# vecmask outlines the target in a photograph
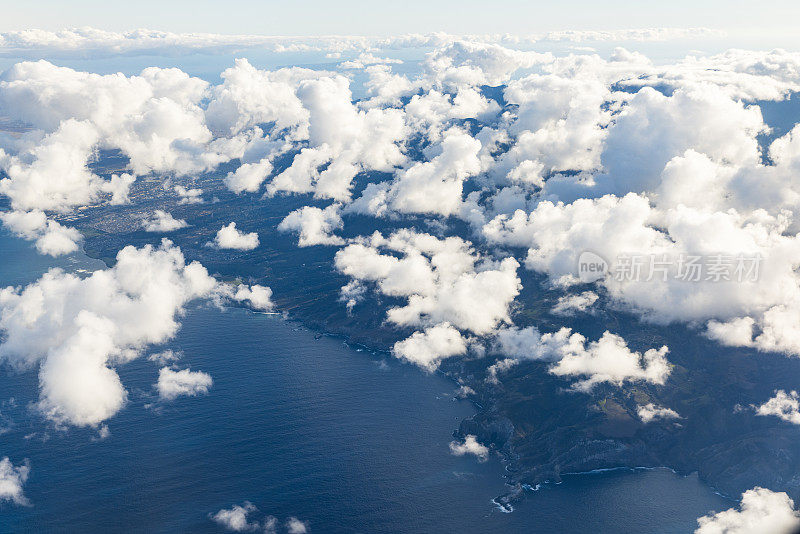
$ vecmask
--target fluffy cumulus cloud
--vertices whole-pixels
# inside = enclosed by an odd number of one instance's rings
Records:
[[[204,202],[203,197],[202,199],[203,190],[198,188],[187,188],[181,185],[175,185],[173,189],[179,198],[179,204],[199,204]]]
[[[118,253],[114,267],[96,271],[84,279],[53,268],[36,281],[22,288],[8,287],[0,291],[0,329],[5,333],[0,349],[0,358],[15,367],[24,369],[38,364],[40,389],[38,408],[46,417],[57,423],[81,426],[96,426],[117,413],[125,404],[128,395],[114,368],[139,356],[148,345],[161,343],[171,338],[179,328],[178,316],[191,300],[230,294],[233,290],[217,283],[198,262],[185,262],[180,250],[165,239],[158,248],[148,245],[141,248],[125,247]]]
[[[590,308],[599,298],[597,294],[591,291],[585,291],[581,293],[563,296],[559,298],[555,306],[551,309],[551,313],[556,315],[569,316],[582,312],[587,312]]]
[[[291,517],[286,521],[286,526],[288,534],[306,534],[308,531],[308,523],[301,520],[295,517]]]
[[[49,220],[43,211],[36,210],[26,212],[14,211],[0,213],[0,219],[6,227],[18,236],[35,242],[36,249],[41,253],[53,256],[57,256],[74,252],[78,249],[83,236],[78,230],[64,226],[53,220]]]
[[[260,524],[254,521],[250,521],[248,516],[258,510],[252,503],[246,501],[243,505],[235,505],[229,509],[221,509],[210,517],[221,526],[230,531],[237,532],[250,532],[260,530]]]
[[[14,504],[24,506],[30,504],[23,492],[23,486],[27,480],[30,469],[27,461],[21,465],[15,466],[8,457],[4,457],[0,462],[0,503],[5,502],[10,502]]]
[[[516,141],[511,149],[500,157],[492,171],[499,180],[522,184],[528,187],[543,187],[545,177],[553,171],[578,170],[591,171],[599,168],[603,145],[612,115],[611,110],[603,104],[613,98],[607,85],[600,79],[585,76],[577,77],[560,76],[556,74],[532,74],[521,79],[510,82],[504,92],[505,100],[519,107],[516,116],[509,126],[509,132]]]
[[[427,328],[422,332],[416,332],[406,339],[395,343],[392,351],[395,356],[418,365],[429,370],[436,370],[441,359],[465,353],[467,349],[467,343],[458,330],[446,323]]]
[[[170,170],[175,166],[187,165],[186,170],[200,170],[205,162],[191,160],[191,152],[180,148],[176,141],[202,143],[210,140],[210,134],[204,124],[202,111],[197,104],[204,95],[208,83],[189,76],[177,69],[146,68],[139,76],[101,75],[85,73],[39,61],[17,64],[3,74],[2,87],[2,105],[4,110],[13,112],[12,116],[47,131],[58,131],[58,127],[65,124],[81,125],[86,133],[85,141],[95,141],[88,135],[94,133],[103,137],[108,148],[118,148],[131,158],[131,167],[138,174],[149,171]],[[38,98],[38,106],[33,104]]]
[[[708,336],[722,343],[800,355],[796,317],[800,317],[798,293],[798,202],[796,133],[792,130],[763,147],[763,137],[769,130],[754,99],[780,100],[797,88],[798,55],[779,52],[763,53],[735,51],[658,67],[642,56],[618,48],[607,61],[591,54],[553,59],[538,72],[507,83],[503,96],[518,107],[505,113],[508,149],[486,167],[490,178],[500,189],[485,208],[479,203],[463,216],[478,226],[488,243],[527,249],[526,268],[547,274],[553,285],[564,288],[586,282],[577,275],[580,255],[592,251],[608,264],[610,273],[594,282],[609,294],[611,305],[639,313],[644,319],[659,323],[683,321],[702,326]],[[591,303],[569,296],[555,305],[554,314],[570,314]],[[702,275],[687,277],[687,260],[701,263]]]
[[[235,505],[228,509],[222,509],[208,517],[228,531],[235,532],[262,532],[268,534],[275,534],[282,527],[281,531],[290,534],[304,534],[309,532],[308,522],[301,520],[293,516],[289,517],[281,526],[276,516],[268,515],[258,518],[261,514],[256,506],[249,501],[245,501],[242,505]]]
[[[253,285],[249,286],[242,284],[236,288],[236,291],[230,291],[230,296],[233,300],[247,303],[256,310],[269,311],[273,308],[272,295],[272,291],[269,287],[258,285]]]
[[[387,318],[392,323],[405,326],[423,326],[447,322],[456,328],[479,334],[489,333],[498,323],[509,321],[509,305],[519,291],[520,283],[516,273],[519,264],[512,258],[497,260],[483,257],[472,248],[470,243],[456,237],[440,238],[408,230],[400,230],[387,237],[377,233],[349,245],[338,252],[335,258],[336,267],[343,273],[360,282],[374,283],[378,291],[388,296],[406,298],[406,306],[393,307],[387,311]]]
[[[645,405],[637,407],[637,414],[642,421],[642,422],[647,423],[657,419],[676,419],[680,418],[679,414],[675,411],[669,408],[659,406],[649,403]]]
[[[155,210],[152,214],[143,218],[142,223],[143,229],[148,232],[162,233],[171,232],[188,226],[185,220],[175,218],[168,212],[161,210]]]
[[[449,444],[449,446],[451,453],[457,456],[462,456],[468,454],[475,455],[479,460],[484,461],[488,458],[489,448],[478,442],[476,436],[472,435],[466,435],[463,442],[453,441]]]
[[[301,47],[361,50],[352,63],[368,68],[367,99],[355,101],[349,79],[337,73],[298,68],[259,70],[242,58],[222,73],[222,83],[213,87],[176,69],[149,68],[134,76],[90,74],[40,61],[17,63],[0,78],[0,109],[11,118],[31,125],[32,132],[2,140],[2,189],[18,209],[67,209],[111,196],[111,201],[125,202],[132,179],[146,173],[190,174],[211,170],[221,163],[237,159],[241,163],[223,180],[234,193],[256,192],[266,183],[267,193],[308,193],[349,202],[355,175],[374,170],[394,174],[394,179],[364,193],[361,209],[454,215],[461,212],[462,181],[484,170],[500,185],[513,184],[527,190],[540,188],[557,195],[576,187],[576,181],[564,175],[545,185],[545,179],[564,171],[595,173],[596,189],[617,194],[657,190],[665,163],[691,149],[728,170],[745,164],[756,174],[776,174],[758,168],[756,135],[765,130],[758,107],[741,103],[741,98],[780,98],[797,86],[798,56],[779,51],[761,54],[736,51],[655,68],[643,55],[618,49],[607,59],[581,53],[562,57],[517,49],[521,38],[488,35],[470,39],[440,34],[379,39],[328,37],[304,42]],[[186,46],[193,50],[251,44],[288,50],[286,42],[266,37],[169,34],[142,30],[125,34],[85,29],[60,32],[10,32],[0,37],[0,51],[58,47],[82,53],[108,45],[108,53],[155,50]],[[391,73],[392,61],[362,50],[366,47],[434,46],[417,78]],[[103,180],[87,167],[97,148],[117,149],[129,158],[128,173]],[[555,39],[663,39],[673,30],[626,32],[570,32]],[[507,110],[482,93],[485,85],[501,86]],[[465,133],[458,123],[468,119],[486,125],[479,133]],[[421,137],[427,147],[422,158],[409,153],[408,146]],[[278,155],[290,156],[290,165],[276,173],[274,163]],[[663,94],[651,88],[668,85],[673,93]],[[200,196],[184,196],[186,202],[200,201]],[[520,69],[536,72],[518,76]]]
[[[666,210],[655,209],[647,197],[630,193],[623,197],[609,195],[594,199],[580,199],[570,204],[542,202],[529,214],[520,210],[511,216],[499,216],[483,227],[483,232],[490,241],[529,248],[525,264],[530,269],[546,273],[556,285],[566,287],[583,282],[578,276],[579,258],[586,252],[593,252],[608,263],[610,272],[598,282],[619,305],[639,312],[645,319],[660,323],[676,321],[707,321],[709,335],[727,344],[754,346],[766,350],[800,353],[797,330],[791,327],[791,318],[798,314],[798,287],[795,269],[800,262],[800,238],[788,233],[790,222],[787,212],[772,215],[763,210],[745,213],[732,210],[714,212],[682,205]]]
[[[439,152],[428,161],[418,162],[400,172],[392,183],[373,185],[368,188],[351,209],[355,211],[377,215],[383,215],[389,212],[432,214],[448,216],[458,213],[462,208],[463,184],[465,179],[478,173],[482,169],[479,154],[482,147],[480,141],[457,129],[447,131],[437,148]]]
[[[156,387],[160,398],[164,400],[173,400],[180,396],[196,396],[202,394],[206,394],[214,382],[209,374],[199,371],[191,371],[188,369],[177,370],[166,367],[160,369]]]
[[[255,163],[244,163],[235,170],[229,173],[226,177],[224,181],[229,190],[237,194],[245,192],[257,192],[263,182],[271,172],[273,167],[267,158]]]
[[[437,49],[426,58],[426,66],[430,71],[435,72],[440,83],[446,86],[470,85],[474,86],[485,85],[498,85],[508,81],[513,73],[520,69],[533,67],[534,65],[552,60],[552,55],[521,51],[508,48],[495,44],[461,40]]]
[[[715,86],[702,85],[678,90],[668,97],[649,87],[642,88],[624,108],[609,131],[601,158],[607,173],[600,178],[602,188],[615,194],[657,190],[664,166],[672,159],[690,150],[706,155],[713,162],[734,165],[754,165],[758,155],[756,135],[765,129],[759,108],[746,105],[731,98]]]
[[[775,492],[760,487],[756,487],[743,493],[739,508],[733,508],[720,512],[702,517],[698,519],[699,527],[695,530],[695,534],[751,534],[760,533],[791,534],[800,530],[800,515],[794,508],[794,502],[784,492]]]
[[[207,170],[228,158],[206,146],[212,141],[212,136],[204,121],[204,113],[199,105],[208,84],[177,69],[147,68],[139,76],[101,75],[80,72],[41,61],[18,63],[0,75],[0,110],[11,118],[31,125],[34,130],[2,148],[9,152],[2,166],[7,176],[0,183],[0,190],[11,198],[13,206],[22,209],[46,209],[63,210],[95,201],[103,192],[112,192],[119,203],[126,200],[125,186],[130,184],[130,178],[117,178],[116,182],[102,179],[86,167],[97,148],[118,149],[130,159],[129,166],[134,176],[154,172],[186,173]]]
[[[350,244],[335,254],[335,266],[358,284],[372,283],[381,294],[406,299],[406,305],[392,307],[387,312],[387,320],[394,325],[428,328],[395,345],[395,354],[428,368],[435,367],[440,358],[465,352],[465,343],[458,330],[487,335],[497,324],[510,321],[509,306],[519,292],[520,282],[516,274],[518,263],[512,258],[497,260],[482,257],[465,241],[456,237],[442,239],[408,230],[400,230],[387,237],[377,233]]]
[[[350,200],[353,177],[363,171],[390,171],[406,160],[400,145],[407,133],[402,112],[394,109],[361,109],[353,100],[349,80],[341,75],[294,68],[270,72],[257,70],[244,60],[237,60],[236,66],[223,73],[224,83],[216,88],[206,111],[207,120],[214,131],[235,135],[264,123],[273,123],[274,127],[267,138],[248,143],[242,151],[243,165],[225,178],[226,185],[236,193],[257,191],[266,180],[267,194],[272,195],[280,192],[297,193],[314,193],[317,197]],[[298,149],[288,168],[275,175],[271,159],[290,148]],[[269,140],[281,142],[265,148]]]
[[[561,376],[586,376],[588,377],[572,385],[576,389],[586,391],[590,390],[597,384],[606,382],[620,386],[627,381],[643,381],[655,384],[663,384],[670,373],[670,368],[666,358],[668,349],[665,345],[658,349],[649,349],[643,354],[631,351],[621,337],[607,332],[598,340],[591,342],[580,348],[574,349],[573,346],[581,346],[585,342],[581,334],[572,334],[567,345],[561,349],[565,354],[551,369],[551,373]]]
[[[290,213],[278,226],[278,230],[282,232],[295,232],[299,234],[298,246],[303,247],[317,245],[343,245],[345,240],[333,234],[334,231],[343,227],[343,221],[340,214],[340,205],[333,204],[324,209],[310,206],[306,206]]]
[[[590,392],[597,384],[605,383],[620,386],[627,382],[641,381],[659,385],[664,384],[671,371],[666,355],[669,350],[665,345],[657,349],[651,348],[642,353],[630,350],[623,338],[607,331],[598,340],[589,342],[584,336],[565,327],[553,333],[540,334],[534,326],[523,329],[513,328],[500,329],[496,337],[495,352],[517,360],[524,359],[552,361],[549,372],[558,376],[581,379],[571,385],[578,391]],[[497,371],[508,367],[512,360],[494,371],[495,380]]]
[[[214,245],[219,248],[224,249],[252,250],[258,247],[259,243],[257,232],[247,233],[237,230],[235,221],[227,225],[223,226],[217,233],[214,240]]]
[[[99,202],[122,204],[129,202],[128,191],[136,176],[152,173],[184,174],[208,170],[236,155],[228,145],[217,143],[206,125],[200,102],[206,93],[208,84],[177,69],[146,68],[139,76],[100,75],[59,67],[45,61],[17,63],[0,75],[0,113],[31,128],[20,135],[0,136],[0,193],[8,197],[14,210],[40,214],[44,211],[65,212],[74,208]],[[38,225],[37,247],[45,253],[56,254],[75,249],[76,231],[48,223]],[[99,149],[119,150],[128,160],[128,172],[103,178],[90,168]]]
[[[789,392],[782,390],[776,390],[774,396],[764,403],[756,407],[756,414],[762,416],[774,416],[793,424],[800,425],[800,402],[797,392],[793,390]]]

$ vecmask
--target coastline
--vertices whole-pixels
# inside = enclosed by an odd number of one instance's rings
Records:
[[[697,472],[701,482],[711,491],[728,500],[737,501],[730,492],[718,489],[717,483],[704,477],[699,467],[684,471],[667,465],[641,466],[634,459],[630,465],[619,465],[566,472],[548,471],[545,464],[525,465],[516,453],[509,437],[514,433],[513,423],[506,418],[496,415],[497,404],[488,388],[481,388],[482,382],[469,382],[476,393],[460,400],[468,400],[475,410],[475,415],[462,420],[452,434],[455,439],[463,439],[468,432],[467,428],[477,423],[478,418],[485,417],[487,422],[480,425],[484,430],[500,425],[512,425],[507,430],[508,439],[501,444],[489,443],[491,449],[499,458],[503,469],[498,474],[504,479],[509,491],[490,499],[491,504],[505,513],[512,513],[515,505],[526,498],[526,493],[537,491],[544,486],[562,484],[562,476],[588,476],[604,472],[666,469],[679,477],[686,477]],[[312,332],[317,336],[324,336],[340,340],[354,350],[367,352],[373,357],[379,355],[383,358],[394,358],[389,347],[369,344],[363,337],[342,329],[332,330],[318,320],[285,310],[266,312],[255,310],[243,303],[229,302],[225,307],[247,310],[252,313],[276,315],[288,323],[293,323]],[[456,388],[464,382],[464,378],[451,368],[446,370],[441,367],[433,372],[448,380]],[[90,259],[102,261],[107,268],[111,266],[100,254],[94,255],[81,248],[79,253]],[[264,283],[270,284],[268,278]]]
[[[500,460],[503,469],[497,472],[505,482],[510,491],[491,498],[487,504],[504,513],[513,513],[517,504],[545,485],[559,485],[561,480],[537,480],[526,476],[525,465],[520,465],[512,447],[498,447],[493,445],[492,449]],[[357,351],[368,353],[367,357],[376,360],[392,358],[390,350],[358,340],[345,332],[336,332],[321,328],[318,322],[303,320],[302,316],[281,310],[265,313],[237,303],[228,303],[225,307],[235,309],[242,309],[254,314],[276,316],[288,323],[293,323],[318,335],[337,339]],[[487,391],[478,388],[477,393],[461,400],[468,400],[476,413],[460,421],[458,428],[453,429],[453,437],[463,437],[461,427],[466,423],[472,422],[479,416],[490,416],[496,406]],[[462,377],[452,368],[436,370],[436,374],[445,379],[455,388],[459,385]],[[636,466],[624,466],[594,471],[649,469]],[[86,253],[82,248],[78,253],[88,260],[102,260],[102,258]],[[563,473],[564,476],[581,476],[592,475],[592,471]],[[108,268],[108,263],[103,260],[103,264]],[[489,421],[498,422],[490,417]],[[97,268],[103,268],[98,263]],[[678,473],[671,468],[672,473]],[[415,368],[415,372],[422,372]]]

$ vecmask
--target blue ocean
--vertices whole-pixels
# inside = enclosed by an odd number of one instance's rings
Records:
[[[31,506],[0,505],[0,532],[219,532],[222,528],[209,517],[219,510],[249,501],[258,508],[254,520],[271,515],[282,521],[294,516],[308,523],[309,532],[393,532],[416,533],[455,532],[692,532],[700,515],[734,506],[693,476],[681,477],[667,470],[618,471],[566,476],[561,484],[546,485],[532,492],[508,514],[498,509],[491,500],[506,491],[503,465],[495,457],[482,464],[472,456],[456,457],[447,448],[460,421],[476,411],[468,401],[454,399],[454,383],[383,355],[347,345],[342,339],[319,335],[279,316],[199,305],[188,310],[174,341],[151,352],[169,349],[181,354],[182,364],[211,374],[215,382],[208,395],[160,403],[154,390],[159,365],[142,358],[120,368],[120,375],[131,396],[124,410],[109,422],[110,434],[102,440],[95,429],[56,430],[31,408],[37,389],[36,370],[20,372],[5,368],[0,373],[0,453],[16,464],[29,460],[31,472],[24,489]],[[54,265],[81,273],[103,265],[80,254],[54,260],[37,254],[30,244],[1,232],[0,286],[26,284]]]

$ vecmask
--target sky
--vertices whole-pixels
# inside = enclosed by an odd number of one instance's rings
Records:
[[[383,36],[397,33],[444,31],[454,33],[505,33],[526,34],[555,30],[606,30],[651,27],[706,27],[724,30],[742,38],[773,37],[791,37],[800,12],[800,3],[783,0],[760,2],[736,0],[641,2],[627,0],[554,2],[513,0],[500,3],[472,0],[457,2],[432,2],[428,0],[408,0],[402,3],[355,0],[337,1],[309,0],[302,2],[240,0],[227,2],[194,0],[120,2],[113,5],[99,0],[80,0],[67,3],[56,0],[42,0],[32,10],[30,3],[4,0],[0,3],[0,31],[34,28],[50,30],[86,26],[119,31],[142,27],[179,32],[245,33],[279,35],[309,35],[342,34]]]

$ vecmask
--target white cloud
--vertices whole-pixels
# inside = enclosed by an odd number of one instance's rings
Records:
[[[340,289],[340,293],[339,302],[345,302],[348,313],[351,313],[356,304],[363,300],[368,290],[368,288],[358,280],[352,280]]]
[[[757,134],[765,129],[759,107],[747,107],[742,103],[732,99],[717,87],[707,85],[677,90],[669,98],[651,88],[643,88],[631,100],[616,119],[614,126],[610,128],[603,152],[602,161],[608,175],[602,179],[604,191],[618,194],[654,190],[663,169],[668,161],[690,149],[706,155],[714,161],[735,164],[756,163],[758,156]]]
[[[559,298],[557,303],[551,310],[552,314],[564,316],[571,316],[578,312],[586,312],[599,298],[597,294],[591,291],[585,291],[579,294],[566,295]]]
[[[680,418],[680,415],[672,409],[655,405],[652,403],[648,403],[648,404],[637,407],[637,414],[643,423],[648,423],[656,419],[676,419]]]
[[[196,204],[203,203],[203,197],[202,199],[203,190],[198,188],[187,188],[181,185],[175,185],[173,189],[178,196],[180,197],[179,204]]]
[[[398,175],[395,181],[388,190],[387,196],[392,209],[405,213],[439,214],[447,217],[460,211],[462,203],[463,181],[470,176],[477,174],[482,168],[478,155],[482,145],[479,141],[458,130],[450,130],[445,134],[440,147],[441,152],[429,161],[416,163]]]
[[[38,408],[47,417],[55,422],[80,426],[97,426],[120,410],[126,402],[127,394],[114,367],[139,356],[148,345],[165,342],[173,336],[179,327],[177,319],[185,304],[194,299],[213,297],[219,285],[198,262],[186,263],[180,250],[165,239],[159,249],[148,245],[139,249],[129,246],[119,251],[114,268],[96,271],[84,279],[53,268],[36,281],[21,289],[10,287],[0,290],[0,329],[6,334],[0,348],[0,358],[17,367],[29,367],[38,363],[40,388]]]
[[[8,457],[3,457],[0,461],[0,502],[9,501],[17,505],[26,506],[30,504],[23,492],[23,486],[29,475],[30,468],[27,461],[23,464],[15,467]]]
[[[248,516],[258,510],[252,503],[246,501],[243,505],[235,505],[229,509],[222,509],[211,516],[214,521],[228,530],[236,532],[249,532],[259,530],[261,525],[257,522],[248,520]]]
[[[448,86],[471,85],[477,86],[484,85],[496,86],[508,80],[515,71],[553,60],[550,53],[526,52],[503,47],[499,45],[465,40],[460,40],[437,49],[426,57],[425,65],[428,70],[434,73],[438,81]]]
[[[7,57],[39,57],[45,54],[65,58],[92,58],[141,55],[182,55],[192,53],[219,54],[250,49],[260,49],[276,52],[316,51],[337,54],[348,51],[360,51],[359,62],[373,63],[377,60],[386,61],[371,54],[370,50],[439,47],[460,40],[478,40],[509,45],[532,44],[538,42],[567,42],[664,41],[679,39],[698,39],[722,36],[722,31],[705,28],[653,28],[604,31],[557,31],[521,36],[507,34],[487,35],[454,35],[441,32],[425,34],[409,34],[378,38],[342,35],[293,37],[262,35],[231,35],[207,33],[181,33],[144,29],[116,32],[87,27],[52,31],[34,29],[0,32],[0,55]]]
[[[358,281],[375,282],[379,291],[385,295],[407,298],[406,306],[390,308],[387,313],[388,320],[397,325],[424,326],[447,322],[456,328],[480,334],[487,333],[500,322],[509,322],[509,306],[519,291],[520,282],[516,275],[518,264],[512,257],[497,262],[483,258],[473,251],[469,243],[457,237],[443,239],[406,230],[400,230],[386,238],[378,233],[347,246],[336,254],[335,263],[338,270]],[[392,253],[399,253],[401,257],[397,257]]]
[[[307,522],[302,521],[295,517],[291,517],[286,521],[286,526],[288,534],[306,534],[308,531],[308,526]]]
[[[0,213],[0,218],[5,226],[19,237],[35,241],[35,245],[39,253],[57,256],[74,252],[79,248],[78,243],[84,238],[77,229],[66,227],[53,220],[48,220],[44,212],[37,210],[27,212],[15,211]]]
[[[268,287],[257,285],[248,286],[241,283],[231,297],[235,300],[241,302],[247,302],[255,309],[265,311],[271,310],[274,306],[271,299],[272,295],[272,290]]]
[[[341,205],[333,204],[324,209],[308,206],[295,210],[285,217],[278,226],[278,230],[284,232],[299,232],[298,246],[303,247],[317,245],[344,245],[344,240],[340,237],[333,235],[334,231],[343,227],[343,223],[340,213]]]
[[[782,390],[776,390],[775,395],[763,404],[756,407],[756,414],[762,416],[775,416],[790,423],[800,425],[800,400],[798,400],[798,393],[793,390],[789,392]]]
[[[149,355],[147,359],[150,361],[158,363],[163,365],[173,363],[178,360],[182,357],[182,353],[173,351],[174,350],[167,350]]]
[[[164,233],[187,227],[188,225],[185,220],[180,219],[176,219],[168,212],[161,210],[156,210],[149,216],[142,219],[142,226],[146,232],[151,232]]]
[[[101,441],[107,439],[111,434],[109,427],[106,425],[101,425],[98,429],[97,437],[96,440]]]
[[[516,275],[518,264],[512,257],[497,262],[482,258],[472,250],[470,244],[457,237],[442,239],[408,230],[400,230],[386,238],[377,232],[368,238],[361,238],[336,253],[335,261],[336,268],[358,283],[374,282],[381,293],[390,296],[407,298],[407,305],[390,308],[387,312],[388,322],[403,326],[422,326],[426,328],[395,344],[392,353],[429,370],[435,370],[443,358],[465,353],[467,349],[467,342],[458,330],[464,330],[479,334],[487,334],[500,322],[510,322],[509,307],[519,290],[520,282]],[[355,304],[353,295],[361,294],[355,289],[362,287],[349,284],[343,288],[343,298]],[[392,253],[400,253],[400,259]]]
[[[756,487],[743,493],[739,509],[733,508],[711,515],[704,516],[698,519],[699,526],[694,534],[756,534],[760,533],[791,534],[797,531],[800,526],[800,514],[794,510],[794,502],[784,492],[775,492],[760,487]]]
[[[355,212],[383,216],[390,212],[432,214],[447,216],[459,214],[463,207],[463,184],[466,179],[479,173],[483,167],[479,157],[482,147],[481,142],[457,128],[453,128],[444,133],[441,142],[428,150],[431,157],[426,161],[416,162],[397,173],[393,181],[380,184],[370,184],[359,199],[355,201],[349,209]]]
[[[218,248],[225,249],[252,250],[258,247],[259,243],[258,235],[256,232],[246,233],[236,230],[236,222],[232,222],[224,226],[217,232],[214,243]]]
[[[668,351],[666,346],[656,349],[649,349],[643,354],[630,351],[622,338],[606,331],[599,340],[588,343],[583,349],[575,351],[570,350],[550,369],[551,373],[561,376],[588,376],[588,378],[573,384],[573,388],[583,391],[589,391],[597,384],[606,382],[619,386],[628,381],[644,381],[656,384],[663,384],[670,373],[670,368],[665,356]],[[571,337],[579,336],[578,342],[583,342],[583,336],[574,333]]]
[[[363,69],[367,66],[372,65],[403,64],[403,60],[375,56],[374,54],[362,52],[358,56],[357,58],[340,63],[340,68],[345,69]]]
[[[427,328],[424,332],[416,332],[406,339],[395,343],[392,352],[397,357],[416,364],[430,371],[435,370],[442,359],[452,356],[463,354],[467,351],[466,342],[457,329],[446,323]]]
[[[270,195],[280,192],[307,193],[313,192],[316,197],[345,201],[350,199],[353,178],[360,172],[370,170],[389,172],[406,160],[398,143],[405,139],[407,132],[402,111],[394,109],[371,109],[364,112],[353,103],[348,79],[339,75],[300,80],[294,91],[307,118],[305,129],[298,129],[297,138],[307,138],[308,146],[295,155],[291,166],[268,183],[267,191]],[[325,170],[318,170],[327,163]]]
[[[263,522],[263,532],[266,534],[275,534],[277,531],[278,520],[273,516],[267,516]]]
[[[419,84],[411,81],[405,76],[393,73],[391,68],[385,65],[374,65],[365,67],[365,72],[369,78],[364,83],[365,92],[370,98],[362,102],[363,108],[368,109],[374,107],[379,107],[389,105],[397,106],[402,104],[401,98],[412,93]]]
[[[572,384],[573,389],[586,392],[591,391],[595,385],[606,382],[621,387],[625,382],[643,381],[655,384],[663,384],[670,373],[670,369],[666,356],[669,348],[650,349],[642,353],[631,351],[621,337],[606,331],[599,340],[590,342],[582,335],[564,327],[553,333],[540,334],[535,327],[520,328],[510,327],[497,331],[494,351],[517,360],[524,359],[554,361],[548,372],[559,376],[572,377],[589,377]],[[490,372],[490,382],[497,382],[497,372],[511,366],[509,362]]]
[[[515,142],[509,151],[500,157],[493,172],[501,181],[506,174],[512,182],[544,187],[543,177],[547,172],[563,170],[594,170],[600,167],[600,158],[612,116],[610,106],[603,105],[614,98],[605,81],[594,77],[578,76],[571,72],[568,76],[533,74],[519,80],[511,81],[503,92],[507,101],[518,106],[514,122],[509,125],[509,131],[514,137]]]
[[[492,242],[529,247],[525,265],[530,269],[546,273],[556,285],[568,286],[581,282],[577,275],[578,258],[584,251],[594,252],[610,264],[621,265],[621,258],[638,256],[642,273],[630,277],[610,275],[600,281],[616,304],[638,312],[647,320],[660,323],[675,321],[709,321],[709,335],[726,343],[758,347],[763,350],[775,350],[800,354],[800,335],[793,325],[800,312],[796,267],[800,262],[800,238],[787,232],[790,220],[786,212],[771,215],[762,209],[748,214],[732,210],[712,212],[683,205],[665,210],[654,208],[647,197],[629,194],[621,198],[610,195],[595,199],[581,199],[569,204],[542,202],[529,215],[520,210],[510,217],[501,215],[483,227],[484,235]],[[699,257],[706,263],[715,257],[727,258],[733,272],[738,258],[754,258],[744,268],[749,272],[758,257],[757,276],[730,276],[717,280],[706,273],[697,281],[687,281],[680,276],[681,258]],[[666,259],[667,275],[648,275],[646,260]]]
[[[500,111],[499,105],[493,100],[486,99],[476,87],[465,86],[454,89],[452,93],[427,88],[420,90],[424,82],[419,81],[411,82],[403,78],[407,83],[391,78],[384,78],[382,82],[390,84],[390,89],[381,92],[381,88],[374,86],[370,88],[379,95],[387,93],[395,98],[389,102],[397,103],[397,98],[401,96],[411,96],[404,108],[407,122],[416,130],[422,132],[433,141],[440,139],[447,127],[455,121],[466,119],[475,119],[488,123],[492,123]],[[380,103],[380,96],[373,99],[370,103]],[[373,82],[378,83],[377,76]],[[416,88],[418,94],[413,94]]]
[[[643,381],[662,385],[671,372],[666,357],[668,350],[665,345],[659,349],[649,349],[643,354],[631,351],[623,338],[606,331],[598,341],[587,342],[586,338],[568,328],[563,328],[553,333],[542,334],[534,327],[522,328],[503,328],[497,332],[495,352],[518,359],[546,360],[555,361],[550,367],[551,374],[569,377],[589,376],[575,383],[571,387],[580,391],[590,391],[596,384],[607,383],[622,386],[624,382]],[[497,371],[503,370],[502,366],[492,374],[492,379],[497,380]]]
[[[472,395],[476,395],[475,390],[469,386],[462,385],[455,391],[455,396],[458,398],[467,398]]]
[[[164,367],[160,369],[157,384],[157,388],[160,398],[164,400],[173,400],[179,396],[196,396],[200,394],[206,394],[213,383],[211,376],[206,373],[198,371],[190,371],[189,369],[175,370],[168,367]]]
[[[457,441],[450,442],[449,446],[451,453],[457,456],[462,456],[466,454],[471,454],[476,456],[479,460],[484,461],[488,458],[489,448],[478,442],[476,436],[472,435],[466,435],[462,444]]]
[[[227,530],[237,532],[263,532],[267,534],[276,534],[278,527],[278,519],[270,515],[264,516],[262,521],[253,517],[259,513],[258,507],[246,500],[242,505],[235,505],[228,509],[221,509],[217,513],[210,515],[211,519]],[[286,531],[290,534],[303,534],[309,532],[308,522],[305,522],[291,515],[284,524]]]
[[[487,373],[486,382],[490,384],[499,385],[500,383],[500,379],[498,375],[510,369],[519,363],[519,359],[509,358],[505,358],[494,363],[487,368]]]
[[[136,178],[133,174],[123,173],[121,174],[113,174],[109,180],[102,183],[100,191],[111,194],[111,199],[107,202],[112,205],[117,205],[130,204],[129,194],[131,186]]]
[[[237,194],[244,192],[256,192],[267,177],[271,172],[273,168],[268,158],[255,163],[245,163],[240,166],[234,171],[229,173],[223,181],[229,190]]]
[[[552,359],[558,348],[565,344],[571,331],[567,329],[563,329],[555,334],[549,334],[541,335],[538,329],[534,327],[519,328],[515,327],[499,328],[495,333],[495,341],[494,352],[517,359]]]
[[[156,172],[173,172],[179,174],[209,170],[232,155],[216,151],[200,105],[209,84],[177,69],[146,68],[139,76],[98,75],[55,66],[45,61],[18,63],[3,73],[0,83],[0,109],[10,117],[30,124],[37,129],[23,139],[5,171],[10,176],[0,184],[0,190],[11,197],[15,209],[64,209],[94,201],[102,191],[112,193],[112,202],[125,202],[133,176]],[[129,158],[131,174],[118,176],[108,183],[90,172],[86,166],[95,148],[118,149]],[[41,142],[29,143],[38,136],[44,136]]]
[[[282,69],[275,71],[264,71],[256,69],[245,59],[236,59],[233,67],[226,69],[221,75],[224,83],[214,88],[213,97],[206,110],[206,120],[212,130],[229,134],[235,134],[258,125],[273,122],[279,131],[290,129],[299,139],[307,136],[309,113],[295,93],[298,85],[301,81],[322,76],[326,74],[299,68]]]
[[[87,165],[93,149],[100,137],[96,130],[89,122],[70,118],[57,125],[55,130],[40,139],[30,141],[20,148],[17,154],[0,159],[0,170],[4,170],[7,177],[0,179],[0,193],[10,198],[12,207],[17,210],[50,210],[65,211],[74,206],[91,203],[98,198],[104,182],[88,170]],[[0,81],[0,110],[16,106],[16,102],[3,103],[2,98],[8,96],[3,84],[10,82]],[[37,98],[25,95],[29,99]]]
[[[641,80],[628,80],[625,85],[636,86],[637,82],[670,87],[678,87],[688,85],[712,84],[718,86],[733,98],[744,100],[780,100],[788,91],[797,91],[799,79],[797,66],[800,62],[800,57],[797,53],[779,49],[768,51],[756,51],[737,49],[732,49],[716,55],[710,56],[689,55],[674,65],[665,65],[655,69],[651,75]]]

